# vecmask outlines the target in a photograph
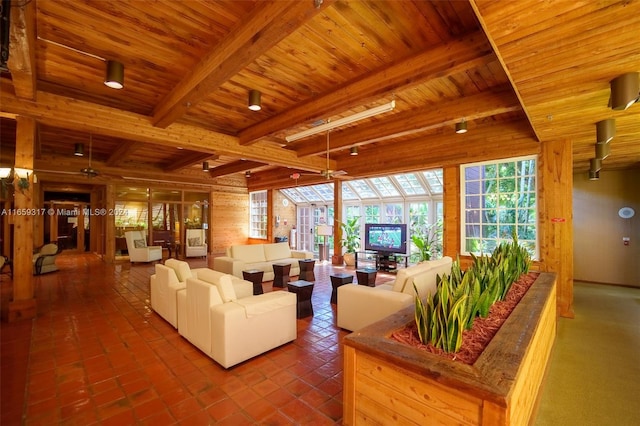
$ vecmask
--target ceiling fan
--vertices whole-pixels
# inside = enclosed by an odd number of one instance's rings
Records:
[[[90,134],[89,143],[89,158],[88,167],[83,168],[79,171],[89,178],[96,177],[99,173],[97,170],[93,169],[91,165],[92,155],[92,134]]]
[[[335,171],[329,168],[329,151],[330,147],[329,142],[329,135],[330,131],[327,131],[326,138],[326,168],[318,173],[295,173],[291,175],[291,178],[296,179],[303,175],[312,176],[316,176],[319,174],[324,177],[328,180],[338,177],[343,176],[347,174],[347,172],[343,170],[339,170]]]

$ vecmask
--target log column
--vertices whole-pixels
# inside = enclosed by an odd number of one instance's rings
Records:
[[[343,220],[342,217],[342,183],[339,179],[334,182],[334,221],[333,225],[334,233],[334,253],[332,257],[332,264],[337,265],[342,265],[343,261],[342,246],[340,242],[342,239],[342,231],[341,224]]]
[[[13,261],[13,300],[9,303],[8,316],[9,322],[36,317],[36,301],[34,297],[33,256],[33,232],[34,216],[27,214],[13,214],[14,236]],[[36,126],[36,122],[33,118],[17,116],[15,167],[33,170],[34,149]],[[33,172],[31,172],[28,179],[28,188],[24,188],[19,179],[14,179],[14,211],[24,213],[34,208],[33,193]]]

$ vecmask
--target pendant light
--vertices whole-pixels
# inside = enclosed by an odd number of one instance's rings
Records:
[[[104,82],[105,85],[111,88],[118,89],[122,89],[124,86],[124,68],[123,64],[117,61],[111,60],[106,61],[106,74]]]

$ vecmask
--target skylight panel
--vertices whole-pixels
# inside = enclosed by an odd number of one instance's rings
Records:
[[[400,195],[400,194],[397,190],[392,183],[389,178],[385,177],[378,177],[370,179],[370,181],[381,195],[384,197],[396,197]]]
[[[433,194],[441,194],[443,191],[443,173],[441,169],[433,170],[423,172],[423,175],[428,183]]]
[[[361,199],[372,198],[378,198],[378,196],[368,184],[363,180],[355,180],[349,182],[354,191]]]
[[[396,180],[406,196],[419,195],[426,194],[426,190],[420,182],[417,177],[414,173],[407,173],[393,176]]]

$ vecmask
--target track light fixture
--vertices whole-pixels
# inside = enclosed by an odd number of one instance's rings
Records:
[[[80,156],[80,157],[84,155],[84,144],[80,143],[76,143],[75,145],[74,154],[76,156]]]
[[[209,163],[208,161],[204,161],[202,165],[202,169],[204,172],[208,172],[209,170]]]
[[[246,171],[245,174],[245,178],[250,178],[251,176],[251,171]]]
[[[640,99],[640,73],[636,72],[632,72],[621,75],[610,82],[611,90],[610,106],[614,110],[625,110]]]
[[[356,146],[352,146],[354,147],[351,147],[350,151],[350,155],[353,156],[357,156],[358,154],[358,147]]]
[[[122,89],[124,86],[124,68],[123,64],[117,61],[111,60],[106,61],[106,74],[104,82],[105,85],[111,88],[118,89]]]
[[[261,92],[257,90],[250,90],[249,93],[248,104],[248,108],[253,111],[257,111],[261,110]]]
[[[455,124],[455,132],[458,134],[462,134],[467,132],[467,123],[463,118],[462,121]]]
[[[615,119],[606,119],[596,123],[597,131],[597,138],[596,143],[608,143],[614,138],[616,130],[615,124]]]
[[[609,156],[610,152],[610,143],[596,143],[595,146],[595,157],[600,159],[603,160],[607,158]]]

